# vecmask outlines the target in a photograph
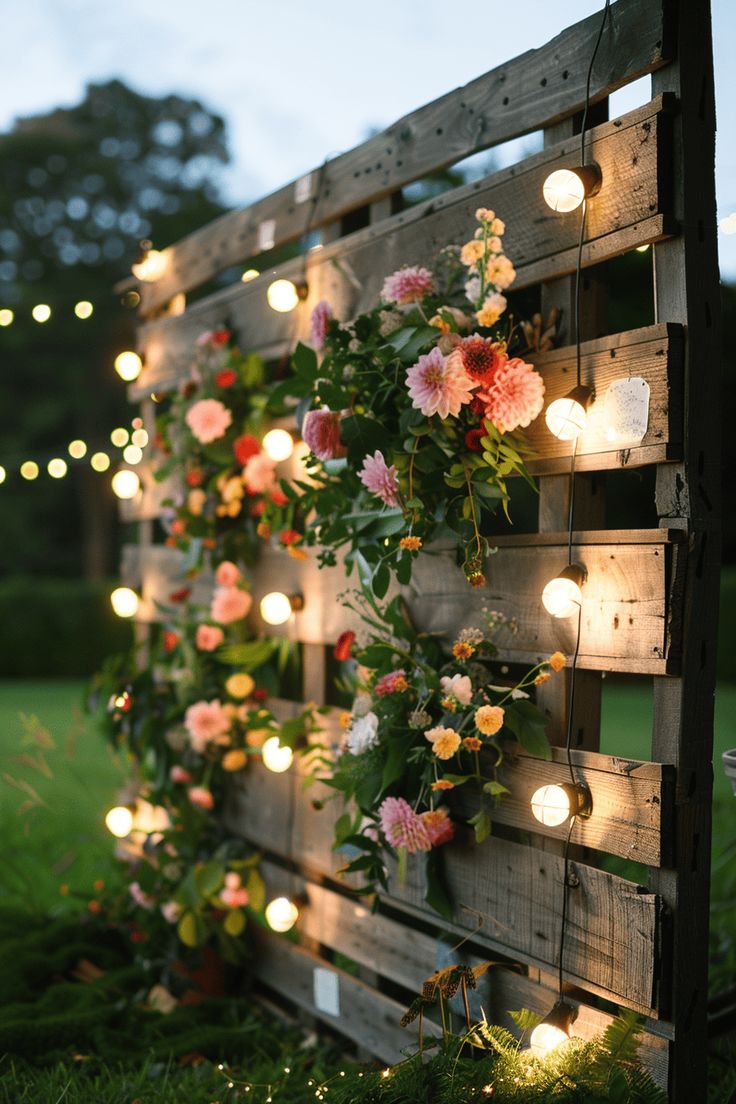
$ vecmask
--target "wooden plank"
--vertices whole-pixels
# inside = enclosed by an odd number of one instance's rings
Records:
[[[344,155],[330,160],[311,174],[310,193],[298,203],[296,181],[245,209],[227,214],[166,250],[167,268],[159,282],[142,286],[142,313],[149,314],[179,291],[194,288],[225,268],[259,253],[259,226],[275,219],[272,237],[276,245],[298,238],[305,231],[305,209],[320,184],[318,205],[312,216],[314,226],[330,222],[348,211],[385,196],[408,183],[467,156],[577,112],[584,105],[587,64],[599,27],[598,13],[565,30],[544,46],[526,53],[398,120],[390,127]],[[664,63],[668,54],[662,3],[622,0],[611,7],[607,31],[601,43],[591,89],[593,102]]]
[[[395,1000],[382,994],[344,971],[337,969],[325,960],[279,936],[260,930],[257,934],[257,950],[253,960],[256,977],[265,985],[311,1014],[340,1034],[362,1045],[386,1063],[392,1064],[403,1059],[402,1048],[418,1049],[418,1027],[417,1022],[402,1030],[399,1025],[406,1007]],[[327,969],[337,977],[340,1015],[331,1015],[315,1006],[314,975],[316,969]],[[424,1027],[425,1037],[438,1036],[441,1032],[435,1024],[425,1020]]]
[[[139,350],[144,354],[144,369],[131,390],[133,397],[168,385],[188,372],[195,340],[201,331],[228,322],[242,347],[252,352],[308,336],[310,310],[321,298],[330,301],[338,318],[349,318],[376,305],[385,275],[407,263],[434,264],[438,252],[450,243],[462,244],[472,232],[475,209],[480,205],[490,206],[508,219],[505,246],[517,269],[516,289],[571,272],[575,267],[578,233],[576,213],[562,215],[552,212],[542,200],[542,182],[553,169],[579,160],[578,140],[570,138],[491,176],[456,189],[365,228],[311,254],[307,262],[309,298],[290,315],[278,314],[266,305],[266,287],[276,275],[299,280],[303,276],[301,261],[291,261],[248,283],[236,285],[193,304],[182,316],[149,322],[139,330]],[[663,97],[613,122],[590,130],[591,156],[600,164],[605,184],[590,205],[583,265],[597,264],[645,242],[661,240],[675,228],[669,217],[669,146],[672,100]],[[526,211],[526,218],[510,218],[511,212]]]
[[[559,929],[561,859],[495,836],[481,847],[455,842],[448,846],[446,867],[450,889],[456,904],[455,929],[462,932],[479,930],[474,939],[483,949],[520,958],[524,962],[547,968],[555,967]],[[573,867],[580,884],[570,893],[569,934],[566,946],[565,971],[571,981],[654,1016],[654,975],[656,954],[658,905],[656,896],[625,880],[576,862]],[[291,780],[255,767],[231,791],[225,818],[229,828],[266,850],[296,860],[307,870],[332,878],[346,857],[332,852],[334,822],[341,811],[335,801],[317,811],[312,801],[327,797],[333,792],[317,783],[295,804],[293,831],[288,831],[283,813]],[[416,910],[429,923],[439,924],[437,916],[424,904],[419,863],[413,862],[405,886],[392,885],[391,899],[402,907]]]

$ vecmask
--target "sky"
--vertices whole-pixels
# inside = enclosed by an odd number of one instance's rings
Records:
[[[1,0],[0,72],[4,75],[0,103],[0,130],[8,130],[15,118],[73,104],[82,98],[86,83],[118,77],[139,91],[154,96],[173,92],[196,97],[227,120],[233,162],[223,178],[225,197],[234,205],[243,205],[320,165],[325,158],[360,143],[372,128],[379,128],[524,51],[542,45],[565,27],[602,8],[601,0],[568,0],[562,5],[543,0],[452,0],[370,0],[369,4],[343,0],[47,0]],[[736,99],[736,68],[731,60],[736,33],[736,1],[712,0],[718,109],[717,186],[720,220],[736,212],[736,143],[732,107]],[[736,224],[733,233],[718,232],[723,276],[736,280]],[[634,86],[615,95],[611,114],[619,114],[648,99],[648,87]]]

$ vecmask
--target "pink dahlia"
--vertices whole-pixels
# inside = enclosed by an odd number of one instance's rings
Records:
[[[385,675],[376,682],[374,689],[376,696],[381,697],[396,693],[403,693],[409,688],[404,669],[399,669]]]
[[[310,325],[310,341],[313,347],[319,351],[323,350],[328,325],[333,317],[333,312],[331,307],[327,300],[322,300],[316,304],[311,314]]]
[[[486,387],[490,385],[497,370],[505,365],[508,360],[504,347],[500,343],[488,341],[477,334],[462,339],[448,358],[454,367],[461,367],[465,373],[478,383]]]
[[[270,490],[275,485],[275,462],[264,454],[258,454],[248,459],[243,468],[242,475],[248,494],[261,494]]]
[[[202,700],[190,706],[186,711],[184,719],[184,725],[189,734],[191,746],[197,753],[202,753],[209,743],[227,743],[227,736],[230,726],[230,720],[218,699],[209,702]]]
[[[214,399],[203,399],[193,404],[188,410],[185,417],[186,422],[195,438],[202,444],[208,444],[222,437],[232,423],[232,414],[223,403]]]
[[[436,413],[443,419],[451,415],[455,417],[459,414],[461,407],[472,400],[472,389],[478,386],[478,382],[473,380],[467,375],[460,362],[452,356],[445,358],[438,348],[433,348],[430,353],[420,357],[417,363],[407,371],[407,384],[413,406],[421,411],[425,416],[430,417]]]
[[[196,647],[200,650],[209,652],[213,651],[223,643],[224,639],[224,633],[220,627],[204,624],[200,624],[197,628],[195,638]]]
[[[405,266],[386,278],[381,291],[381,299],[385,302],[393,302],[399,304],[405,304],[418,301],[435,290],[432,273],[425,268],[416,266]]]
[[[305,417],[302,428],[302,435],[305,442],[313,453],[321,460],[330,460],[344,456],[347,450],[340,440],[340,415],[324,407],[323,409],[309,411]]]
[[[518,358],[512,358],[495,373],[491,386],[478,391],[478,397],[485,405],[485,415],[501,433],[511,432],[520,427],[527,427],[542,411],[545,387],[542,378],[531,365]]]
[[[210,610],[211,618],[221,624],[229,624],[246,617],[252,606],[252,596],[247,592],[236,587],[217,587],[214,592]]]
[[[431,850],[432,845],[430,835],[422,819],[403,798],[388,797],[384,800],[379,809],[381,828],[389,844],[394,847],[403,847],[410,853]]]
[[[214,806],[214,798],[211,791],[203,787],[191,787],[188,791],[188,797],[190,802],[194,805],[204,810],[211,810]]]
[[[218,585],[228,587],[234,586],[241,580],[241,573],[236,564],[231,561],[224,561],[218,565],[215,574],[215,580]]]
[[[364,458],[362,470],[358,473],[361,481],[368,490],[377,496],[388,506],[396,507],[399,503],[398,482],[395,465],[388,466],[382,453],[377,449],[373,456],[368,455]]]

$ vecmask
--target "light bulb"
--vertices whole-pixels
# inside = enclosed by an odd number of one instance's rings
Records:
[[[288,621],[293,611],[303,608],[303,601],[299,595],[288,596],[282,592],[270,592],[261,599],[259,607],[262,619],[268,624],[275,625],[283,624]]]
[[[110,598],[113,609],[116,615],[122,618],[130,618],[136,615],[139,605],[139,598],[136,592],[132,589],[128,587],[118,587],[111,593]]]
[[[66,461],[60,458],[54,458],[49,461],[47,468],[48,474],[53,478],[58,479],[62,478],[67,474],[68,468]]]
[[[254,268],[250,268],[245,270],[241,276],[241,281],[245,283],[249,282],[256,278],[260,275],[260,272]]]
[[[139,463],[143,457],[143,453],[140,447],[136,445],[130,444],[123,449],[123,457],[125,462],[133,466]]]
[[[131,382],[138,378],[142,368],[142,361],[140,357],[136,352],[129,350],[125,350],[117,355],[114,362],[115,369],[122,380],[126,382]]]
[[[91,317],[94,309],[92,303],[88,301],[80,301],[75,304],[74,311],[76,317],[82,320],[85,320]]]
[[[111,462],[109,456],[103,452],[95,452],[90,459],[90,464],[93,469],[98,472],[105,472],[110,466]]]
[[[267,300],[270,307],[277,312],[286,313],[294,310],[300,301],[306,298],[307,290],[306,285],[297,285],[289,279],[277,279],[270,284],[267,290]]]
[[[8,308],[4,308],[0,310],[0,327],[6,327],[12,324],[14,317],[14,311]]]
[[[568,213],[578,208],[586,198],[590,198],[599,191],[601,184],[601,175],[599,167],[593,163],[589,165],[558,169],[548,175],[543,184],[543,194],[545,201],[552,210],[559,213]]]
[[[582,606],[582,595],[581,586],[586,577],[585,568],[578,564],[570,564],[557,576],[545,585],[542,595],[542,602],[546,610],[552,615],[558,618],[565,618],[573,615]]]
[[[531,809],[534,816],[539,822],[548,827],[558,826],[573,816],[580,817],[589,817],[592,811],[592,799],[588,787],[581,783],[565,783],[561,784],[549,784],[538,788],[531,796]]]
[[[165,253],[154,249],[148,249],[140,260],[131,265],[131,270],[134,276],[139,280],[145,282],[152,282],[158,280],[163,274],[167,266],[167,261]]]
[[[34,480],[38,477],[39,471],[39,465],[34,461],[25,461],[20,468],[20,473],[23,478],[30,481]]]
[[[5,482],[7,475],[6,469],[0,464],[0,483]]]
[[[140,479],[136,473],[128,469],[121,469],[113,475],[111,483],[112,489],[115,495],[120,499],[126,500],[134,498],[140,489]]]
[[[131,443],[136,446],[142,449],[148,445],[149,441],[149,436],[147,431],[142,428],[135,428],[131,436]]]
[[[117,427],[111,431],[110,440],[115,447],[122,448],[129,442],[129,435],[128,430],[122,427]]]
[[[271,460],[278,463],[289,458],[294,450],[294,443],[292,435],[287,431],[278,427],[267,432],[264,437],[262,443],[264,450]]]
[[[69,455],[74,459],[81,459],[87,454],[87,446],[85,442],[79,439],[76,439],[69,443],[68,449]]]
[[[38,323],[45,323],[51,316],[51,307],[47,304],[36,304],[33,308],[31,313],[34,320]]]
[[[282,773],[289,769],[293,759],[293,749],[285,745],[281,745],[278,736],[268,737],[262,746],[262,756],[263,762],[267,769],[275,773]]]
[[[285,897],[277,897],[268,904],[265,910],[265,916],[268,924],[274,931],[283,933],[289,931],[297,921],[299,914],[299,909],[292,901]]]
[[[129,807],[123,806],[117,806],[110,809],[106,815],[105,820],[106,826],[111,833],[118,838],[124,838],[130,834],[133,826],[133,815]]]
[[[550,403],[545,413],[545,420],[548,428],[553,435],[559,439],[565,441],[576,439],[585,428],[587,419],[587,410],[592,398],[592,393],[588,387],[578,386],[564,396]]]
[[[543,1058],[554,1049],[569,1040],[571,1026],[577,1016],[577,1009],[563,1000],[558,1000],[550,1012],[533,1030],[530,1037],[530,1050],[537,1058]]]

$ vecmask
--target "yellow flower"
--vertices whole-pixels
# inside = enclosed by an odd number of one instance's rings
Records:
[[[432,749],[437,758],[445,760],[450,759],[457,751],[461,743],[461,739],[459,735],[454,729],[438,726],[424,732],[425,737],[432,745]]]
[[[492,222],[495,218],[495,213],[491,210],[481,207],[476,210],[475,215],[476,220],[483,222]]]
[[[452,648],[452,653],[455,658],[462,661],[469,659],[475,652],[474,646],[469,643],[462,641],[457,641]]]
[[[226,508],[228,517],[235,518],[240,514],[243,505],[239,499],[234,499],[228,503]]]
[[[494,218],[489,228],[492,234],[500,236],[504,234],[506,227],[504,222],[498,218]]]
[[[271,526],[267,523],[262,521],[257,524],[256,531],[258,537],[266,540],[270,539],[272,533]]]
[[[224,503],[229,503],[235,500],[242,499],[245,493],[242,481],[239,476],[234,476],[229,478],[219,487],[222,499]]]
[[[534,683],[536,685],[541,685],[547,682],[551,678],[551,674],[547,671],[543,671],[535,678]]]
[[[237,673],[232,675],[226,680],[225,689],[230,696],[237,699],[243,699],[249,696],[255,687],[255,683],[252,677],[246,673]]]
[[[207,498],[206,492],[200,488],[196,488],[189,492],[187,500],[187,507],[190,513],[194,516],[199,516],[202,514]]]
[[[429,325],[439,329],[444,334],[449,333],[451,328],[449,323],[438,314],[436,314],[429,319]]]
[[[233,749],[225,753],[222,759],[222,766],[224,770],[231,772],[239,771],[247,765],[248,756],[244,749]]]
[[[475,712],[475,724],[479,731],[485,735],[491,736],[496,734],[502,728],[504,721],[504,709],[499,706],[483,705]]]
[[[461,262],[467,266],[472,266],[483,257],[484,251],[484,246],[482,241],[478,240],[471,240],[464,245],[461,250],[460,257]]]
[[[549,658],[547,662],[554,672],[559,672],[566,666],[566,658],[564,654],[559,651],[555,651]]]
[[[422,546],[422,539],[416,536],[409,535],[401,538],[399,542],[400,548],[414,552],[420,550]]]
[[[341,729],[346,730],[350,727],[352,720],[352,714],[349,712],[351,711],[343,710],[340,715],[339,721]]]
[[[286,549],[288,555],[292,558],[299,561],[307,561],[309,557],[308,553],[303,549],[293,545],[289,545]]]
[[[261,747],[267,738],[275,734],[273,731],[267,728],[249,730],[246,734],[245,740],[248,747],[257,748]]]

